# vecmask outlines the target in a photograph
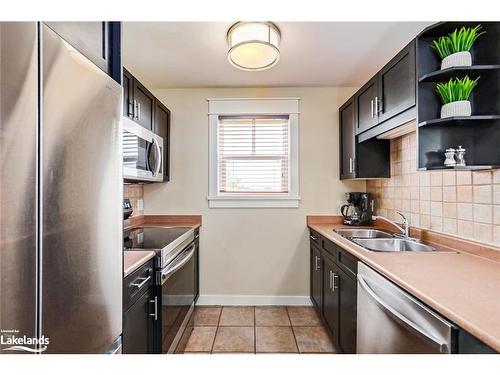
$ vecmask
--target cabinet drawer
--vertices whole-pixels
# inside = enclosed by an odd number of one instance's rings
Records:
[[[316,245],[317,247],[321,247],[321,236],[316,232],[312,230],[310,230],[310,241],[311,243]]]
[[[337,255],[336,260],[337,258],[337,263],[344,271],[348,271],[349,272],[356,277],[357,273],[357,258],[350,254],[346,251],[340,248],[338,248]]]
[[[124,279],[123,286],[123,309],[126,310],[146,291],[154,284],[154,278],[153,259],[151,259],[131,274]]]
[[[323,250],[324,250],[331,255],[336,259],[337,248],[339,247],[332,242],[324,239],[322,241],[322,246]]]

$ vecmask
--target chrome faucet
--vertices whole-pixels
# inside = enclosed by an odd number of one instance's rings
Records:
[[[372,219],[375,220],[380,219],[385,221],[391,224],[395,227],[400,231],[404,238],[409,238],[409,223],[407,219],[402,212],[398,211],[396,213],[400,215],[402,218],[402,226],[399,225],[395,222],[382,216],[372,216]]]

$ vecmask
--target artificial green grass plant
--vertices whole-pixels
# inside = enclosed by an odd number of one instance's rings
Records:
[[[457,101],[468,100],[471,94],[479,79],[479,77],[472,81],[467,75],[463,78],[451,78],[448,82],[442,83],[438,83],[436,86],[436,91],[442,100],[443,104],[445,104]]]
[[[465,51],[470,51],[472,46],[479,36],[485,33],[484,31],[480,32],[481,28],[481,25],[478,25],[473,28],[469,28],[463,27],[460,30],[456,29],[451,33],[445,36],[440,37],[432,42],[431,47],[435,49],[440,57],[443,59],[448,56],[454,53]]]

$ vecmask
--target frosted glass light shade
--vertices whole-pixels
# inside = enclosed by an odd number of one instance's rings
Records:
[[[279,49],[280,33],[279,29],[272,22],[238,22],[229,29],[227,36],[229,46],[228,59],[232,65],[240,69],[254,71],[267,69],[273,66],[279,61],[280,53]]]

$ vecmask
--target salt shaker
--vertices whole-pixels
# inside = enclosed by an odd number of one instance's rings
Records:
[[[444,165],[448,167],[454,167],[456,164],[455,155],[455,151],[457,151],[453,148],[447,148],[445,152],[445,156],[446,158],[444,162]]]
[[[466,166],[465,159],[465,157],[466,149],[462,148],[461,144],[456,151],[456,166],[458,166],[462,167]]]

